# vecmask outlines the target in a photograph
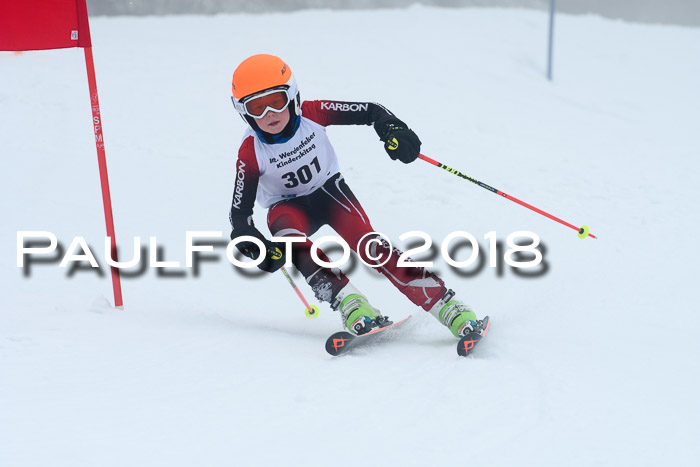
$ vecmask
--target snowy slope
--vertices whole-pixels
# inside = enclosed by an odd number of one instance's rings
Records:
[[[395,239],[409,230],[425,230],[439,243],[450,231],[467,230],[480,239],[494,229],[500,241],[518,229],[537,232],[546,246],[547,273],[531,279],[487,268],[467,278],[436,259],[435,269],[480,314],[492,315],[492,330],[474,358],[457,358],[450,334],[372,272],[357,266],[349,275],[378,308],[398,319],[414,313],[415,324],[402,340],[336,360],[324,353],[323,339],[339,327],[339,318],[324,305],[318,320],[310,321],[281,274],[249,278],[222,259],[203,263],[199,275],[180,267],[181,277],[159,277],[154,269],[124,280],[125,312],[109,308],[110,276],[82,270],[70,275],[56,263],[33,266],[28,278],[16,266],[16,231],[51,230],[66,247],[74,236],[83,235],[100,257],[104,231],[82,51],[74,50],[0,55],[0,147],[5,165],[0,174],[0,262],[0,458],[5,466],[287,465],[387,465],[696,465],[699,429],[695,255],[700,144],[696,133],[700,112],[700,29],[629,24],[592,17],[558,16],[554,84],[544,80],[546,16],[526,10],[417,8],[401,11],[343,12],[309,11],[288,14],[96,19],[91,22],[118,239],[125,258],[132,254],[131,238],[157,236],[167,260],[184,262],[185,230],[222,230],[226,236],[235,154],[244,126],[229,104],[230,76],[237,63],[252,53],[267,52],[284,56],[296,74],[303,97],[379,101],[409,123],[423,140],[423,152],[476,178],[578,225],[587,223],[600,240],[578,240],[575,232],[420,161],[408,166],[389,161],[370,127],[331,127],[328,131],[341,159],[342,170],[378,230]],[[264,211],[258,208],[255,222],[265,226]]]

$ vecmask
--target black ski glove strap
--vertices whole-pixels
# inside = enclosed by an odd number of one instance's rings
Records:
[[[418,156],[420,152],[421,141],[415,133],[402,121],[392,115],[379,117],[374,123],[374,127],[381,141],[383,141],[385,150],[392,160],[399,160],[406,164],[414,161]]]
[[[255,227],[251,227],[242,231],[237,228],[236,235],[232,232],[231,237],[234,239],[241,236],[247,235],[255,237],[262,241],[266,248],[264,260],[257,266],[261,270],[272,273],[281,268],[285,263],[284,244],[268,241]],[[255,243],[248,241],[244,241],[236,244],[237,249],[244,255],[255,260],[260,256],[260,249]]]

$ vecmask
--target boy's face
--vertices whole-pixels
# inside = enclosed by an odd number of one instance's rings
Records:
[[[286,126],[290,119],[289,108],[285,108],[282,112],[278,113],[269,111],[262,117],[255,120],[262,131],[272,134],[279,134]]]

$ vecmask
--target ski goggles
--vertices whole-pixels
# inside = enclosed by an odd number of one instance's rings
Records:
[[[279,113],[285,110],[289,105],[291,100],[286,89],[281,89],[277,88],[266,91],[246,99],[241,102],[237,102],[232,98],[234,106],[239,113],[244,114],[257,119],[261,118],[269,111]]]

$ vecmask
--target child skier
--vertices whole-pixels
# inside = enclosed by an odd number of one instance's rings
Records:
[[[261,240],[266,247],[265,258],[257,267],[268,272],[274,272],[285,264],[284,244],[271,242],[254,225],[252,217],[255,200],[268,211],[267,222],[272,235],[278,237],[309,237],[324,225],[330,225],[356,252],[367,264],[371,264],[412,302],[432,314],[458,338],[470,332],[484,333],[484,324],[448,289],[437,275],[421,267],[397,267],[397,261],[401,252],[378,239],[367,215],[340,173],[337,157],[324,128],[329,125],[373,125],[390,158],[408,164],[418,157],[421,141],[410,128],[381,105],[365,102],[301,101],[295,78],[289,66],[278,57],[262,54],[249,57],[239,65],[232,77],[232,100],[235,108],[249,125],[239,149],[230,219],[232,226],[231,238],[249,235]],[[352,333],[359,335],[392,323],[375,309],[340,270],[321,267],[313,261],[310,250],[312,242],[307,239],[290,247],[293,264],[306,279],[318,300],[330,303],[332,309],[339,310],[345,327]],[[241,242],[236,246],[244,255],[257,259],[261,252],[254,242]],[[326,256],[319,252],[320,259],[330,261]],[[380,266],[379,257],[389,261]]]

